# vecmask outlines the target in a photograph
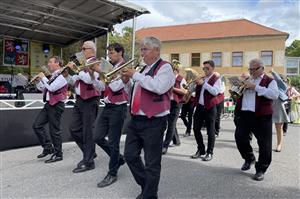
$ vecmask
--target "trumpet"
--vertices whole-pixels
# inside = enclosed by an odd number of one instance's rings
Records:
[[[131,59],[131,60],[127,62],[115,69],[105,74],[103,74],[103,78],[102,78],[105,83],[109,83],[113,81],[119,80],[121,78],[121,74],[122,70],[126,68],[127,67],[131,64],[132,66],[134,65],[134,67],[132,68],[136,69],[139,65],[137,62],[135,65],[133,64],[138,61],[136,60],[138,59]]]
[[[35,76],[31,78],[31,79],[24,87],[26,88],[31,85],[36,81],[39,79],[39,75],[35,75]],[[42,66],[41,69],[41,73],[42,71],[45,75],[46,76],[51,75],[50,71],[48,69],[46,66]]]
[[[232,98],[237,99],[241,97],[246,89],[245,86],[246,86],[245,82],[250,80],[250,77],[245,78],[244,80],[232,83],[232,86],[230,90],[229,88],[229,93],[230,93]]]
[[[188,91],[187,92],[183,97],[183,99],[184,103],[188,103],[190,101],[190,97],[191,98],[193,93],[195,92],[196,88],[196,81],[199,79],[204,79],[204,76],[199,76],[193,79],[186,85],[184,83],[183,88],[184,88]]]

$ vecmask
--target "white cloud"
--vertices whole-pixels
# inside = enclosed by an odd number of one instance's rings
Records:
[[[163,1],[151,0],[152,1],[135,0],[130,2],[140,5],[149,10],[151,14],[141,16],[137,18],[137,29],[145,27],[153,27],[158,26],[180,24],[205,22],[214,21],[219,21],[233,19],[245,18],[250,20],[275,29],[289,33],[290,37],[286,43],[287,46],[295,39],[300,39],[300,20],[299,11],[300,13],[299,1],[295,0],[228,0],[224,1],[220,0],[202,1],[191,1],[175,0],[171,1],[167,0]],[[116,26],[119,33],[123,26],[131,26],[132,22],[130,21]]]

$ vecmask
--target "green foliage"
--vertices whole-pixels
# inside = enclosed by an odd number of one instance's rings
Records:
[[[300,88],[300,75],[296,76],[289,77],[290,81],[290,84],[295,87],[296,87],[299,92]]]
[[[124,27],[121,33],[116,32],[110,33],[109,40],[110,40],[109,44],[116,43],[116,42],[121,44],[122,45],[123,45],[125,52],[124,56],[126,60],[129,60],[131,58],[132,48],[132,39],[133,29],[130,27]],[[139,58],[139,51],[136,45],[135,50],[135,58]],[[134,42],[137,43],[137,41]]]
[[[294,40],[292,44],[288,47],[286,48],[285,52],[286,56],[293,57],[300,57],[300,40]]]

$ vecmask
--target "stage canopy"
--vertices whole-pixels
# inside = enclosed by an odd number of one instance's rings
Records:
[[[0,0],[0,37],[9,37],[25,39],[63,46],[68,45],[79,40],[86,40],[103,35],[110,31],[114,25],[143,14],[149,13],[149,11],[144,8],[123,0],[12,0]]]

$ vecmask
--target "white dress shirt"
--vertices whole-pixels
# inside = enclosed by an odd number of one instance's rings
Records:
[[[124,88],[126,93],[129,94],[129,90],[131,90],[127,87],[130,86],[130,83],[124,84],[122,80],[120,79],[113,81],[112,82],[108,84],[109,88],[114,92],[116,92]],[[124,60],[121,60],[120,62],[115,65],[114,65],[113,69],[114,69],[118,68],[121,64],[122,62],[123,64]],[[109,97],[105,97],[104,100],[105,103],[111,103],[108,98]],[[114,103],[119,105],[122,104],[127,103],[127,101],[122,101],[120,102]]]
[[[160,68],[157,72],[157,73],[154,77],[148,76],[150,75],[145,75],[159,59],[151,65],[150,66],[146,66],[145,70],[141,73],[135,72],[132,77],[135,83],[134,85],[133,96],[132,96],[134,100],[134,98],[136,86],[139,85],[143,88],[147,90],[155,93],[159,95],[163,94],[170,90],[174,85],[175,81],[175,76],[173,72],[172,66],[168,63],[167,63],[160,67]],[[155,117],[159,117],[164,116],[170,113],[170,112],[171,111],[167,110],[154,116]],[[137,113],[137,115],[146,115],[140,109]]]
[[[60,69],[59,69],[52,73],[52,76],[49,81],[45,76],[38,82],[36,86],[37,86],[38,90],[43,91],[46,87],[47,91],[46,96],[46,100],[48,101],[50,100],[49,91],[52,92],[54,92],[60,89],[66,85],[67,84],[67,80],[64,78],[62,74],[57,74],[60,73]],[[54,78],[56,77],[56,78],[49,86],[48,82]]]
[[[246,89],[243,93],[242,105],[241,110],[255,112],[256,92],[258,96],[263,96],[269,99],[273,100],[278,98],[279,93],[276,81],[274,80],[273,80],[269,83],[268,87],[263,87],[259,85],[264,75],[265,74],[262,75],[254,80],[254,79],[249,80],[251,81],[251,82],[256,84],[255,90],[250,89]]]
[[[217,80],[212,87],[210,84],[208,84],[209,79],[215,74],[213,74],[208,77],[204,77],[204,83],[202,87],[200,92],[199,103],[200,104],[204,106],[204,91],[206,90],[211,94],[214,96],[217,96],[221,91],[221,80],[219,77]]]
[[[185,79],[184,80],[184,77],[180,83],[180,89],[183,89],[183,85],[187,85],[187,83]],[[173,98],[174,92],[172,92],[171,99],[172,100],[174,100],[174,96]],[[176,74],[175,79],[176,82],[176,78],[178,77],[178,74]]]

